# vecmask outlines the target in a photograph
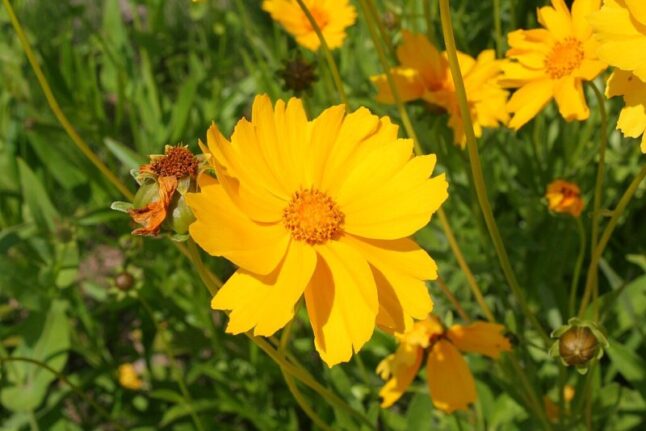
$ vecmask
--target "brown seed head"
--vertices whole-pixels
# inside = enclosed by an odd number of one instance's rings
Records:
[[[179,147],[169,147],[166,151],[165,155],[154,161],[151,165],[151,169],[157,176],[173,176],[179,179],[188,176],[196,176],[199,163],[193,154],[187,148],[178,146]]]
[[[128,291],[134,284],[134,278],[132,274],[126,271],[117,274],[114,280],[116,286],[119,290],[124,291]]]
[[[580,365],[584,364],[596,356],[599,346],[598,340],[590,329],[586,327],[572,327],[564,333],[559,339],[559,353],[562,359],[569,365]]]

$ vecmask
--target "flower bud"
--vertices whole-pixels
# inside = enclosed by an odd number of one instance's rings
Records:
[[[130,290],[133,286],[135,281],[134,276],[130,272],[124,271],[115,276],[114,281],[117,288],[122,291],[126,291]]]
[[[571,318],[566,326],[564,325],[552,332],[551,336],[558,339],[550,349],[550,355],[554,357],[559,357],[564,365],[569,366],[575,366],[580,373],[585,374],[592,361],[596,359],[600,359],[603,355],[603,351],[608,347],[608,342],[602,330],[595,322],[589,321],[583,321],[576,318]]]
[[[299,95],[304,92],[310,90],[313,84],[318,78],[316,74],[316,68],[315,64],[308,62],[302,58],[300,53],[293,59],[283,62],[283,68],[277,71],[277,76],[283,80],[283,90],[287,91],[291,90],[295,95]]]

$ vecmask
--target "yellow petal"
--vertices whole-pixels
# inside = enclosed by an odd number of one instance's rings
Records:
[[[413,241],[407,238],[395,240],[373,240],[346,235],[342,240],[357,249],[379,273],[383,275],[384,283],[379,283],[378,287],[381,293],[382,289],[392,289],[398,304],[404,314],[418,320],[425,319],[432,309],[433,305],[425,281],[437,279],[437,266],[430,256]],[[396,306],[392,313],[397,314]]]
[[[448,341],[441,339],[434,344],[428,357],[427,366],[427,376],[429,388],[433,403],[437,409],[450,413],[459,410],[466,410],[469,404],[474,403],[477,398],[475,382],[466,362],[458,350]]]
[[[358,352],[370,338],[374,330],[378,306],[376,286],[369,265],[361,255],[350,246],[334,241],[330,241],[324,245],[316,247],[320,257],[313,277],[305,292],[305,297],[308,313],[315,337],[315,346],[321,357],[330,367],[339,363],[349,361],[353,352]]]
[[[630,11],[632,16],[642,24],[646,26],[646,3],[642,0],[625,0],[626,5]]]
[[[341,127],[344,121],[345,111],[345,105],[337,105],[324,110],[313,122],[309,158],[307,162],[308,169],[307,176],[307,188],[313,185],[317,187],[321,184],[323,176],[326,171],[326,166],[325,162],[332,151]]]
[[[312,248],[305,244],[297,241],[292,241],[281,265],[270,274],[263,276],[258,276],[243,270],[238,270],[227,282],[214,297],[211,304],[212,308],[218,310],[232,310],[226,332],[237,334],[254,328],[254,336],[271,336],[293,318],[295,304],[301,296],[313,273],[316,263],[316,254]]]
[[[550,33],[558,39],[564,39],[573,36],[573,30],[570,12],[565,3],[564,0],[552,0],[552,6],[543,7],[538,9],[538,19],[539,23],[549,30]]]
[[[421,98],[424,95],[425,87],[419,72],[415,69],[398,67],[391,69],[391,74],[401,102],[407,102]],[[370,79],[377,88],[378,92],[376,100],[382,103],[391,104],[396,103],[385,73],[380,75],[372,76]]]
[[[448,186],[444,174],[428,179],[435,165],[435,155],[414,157],[395,175],[380,188],[372,190],[350,202],[344,202],[341,206],[346,216],[344,229],[348,232],[360,236],[379,239],[396,239],[409,236],[428,223],[432,215],[448,197]]]
[[[557,81],[554,87],[555,98],[561,115],[567,121],[579,120],[579,121],[587,119],[590,113],[585,98],[581,80],[577,79],[572,76],[567,76]]]
[[[515,130],[519,129],[534,117],[543,109],[553,96],[553,85],[552,80],[545,80],[535,81],[528,83],[515,92],[510,99],[507,106],[508,111],[514,115],[509,122],[509,127]]]
[[[379,395],[382,399],[381,408],[387,408],[394,404],[403,394],[414,379],[418,372],[423,358],[423,349],[413,346],[408,346],[402,343],[394,355],[389,356],[385,361],[389,361],[390,375],[389,379],[379,392]]]
[[[585,40],[591,37],[592,32],[592,28],[588,20],[591,14],[599,10],[601,4],[601,0],[575,0],[572,5],[572,20],[574,36],[581,40]]]
[[[406,68],[417,70],[421,77],[426,88],[436,88],[442,85],[446,79],[450,76],[449,68],[447,59],[430,42],[425,35],[412,33],[404,30],[402,33],[403,41],[397,50],[397,56],[402,66]]]
[[[479,353],[494,358],[498,358],[501,352],[511,350],[511,345],[509,341],[503,334],[505,329],[503,325],[485,322],[477,322],[465,326],[461,325],[454,325],[448,331],[448,337],[458,349],[464,352]]]
[[[246,270],[260,274],[266,274],[274,270],[284,256],[289,240],[289,236],[285,228],[280,224],[258,224],[253,221],[237,207],[224,190],[221,184],[214,184],[203,188],[199,193],[187,193],[186,200],[197,220],[189,226],[190,236],[205,250],[212,255],[225,257]]]

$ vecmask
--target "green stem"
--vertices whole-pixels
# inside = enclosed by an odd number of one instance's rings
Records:
[[[501,15],[501,11],[500,0],[493,0],[493,7],[495,35],[496,52],[498,56],[502,55],[502,42],[503,38],[502,36]]]
[[[605,174],[605,155],[608,141],[607,128],[607,116],[604,97],[596,85],[590,82],[590,86],[593,90],[597,99],[600,112],[601,120],[600,131],[601,137],[599,149],[599,161],[598,161],[593,204],[592,227],[591,254],[597,245],[599,230],[599,224],[603,185]]]
[[[435,13],[435,8],[432,7],[434,0],[425,0],[423,4],[424,11],[424,15],[426,22],[426,35],[429,40],[434,46],[438,45],[436,38],[434,29]]]
[[[321,47],[323,51],[337,89],[340,98],[345,105],[349,106],[348,101],[339,72],[331,51],[324,37],[318,24],[308,8],[302,0],[296,0],[299,6],[305,15],[314,31],[319,39]]]
[[[580,242],[578,255],[576,261],[570,291],[568,313],[569,317],[573,315],[575,311],[577,290],[579,282],[581,270],[586,251],[586,237],[583,223],[579,217],[574,217]]]
[[[440,0],[440,15],[450,68],[454,83],[464,126],[470,163],[479,204],[506,279],[517,301],[526,317],[530,320],[546,345],[549,344],[549,337],[534,314],[530,309],[516,278],[492,211],[487,195],[487,191],[478,151],[477,144],[466,96],[466,92],[457,57],[457,50],[454,38],[450,14],[449,0]]]
[[[138,298],[140,302],[146,311],[154,325],[157,333],[158,333],[164,349],[169,360],[173,375],[177,383],[184,398],[184,404],[188,407],[190,415],[197,429],[201,431],[204,431],[205,429],[199,417],[193,408],[193,401],[185,382],[180,368],[175,358],[174,352],[170,343],[165,336],[165,330],[161,326],[155,317],[153,310],[141,294]]]
[[[19,362],[30,363],[48,371],[56,376],[60,380],[70,387],[71,389],[85,400],[89,404],[105,419],[111,423],[120,430],[127,430],[121,424],[112,421],[114,420],[111,414],[89,397],[85,393],[80,387],[73,383],[63,374],[57,371],[45,363],[31,358],[23,357],[0,357],[0,364],[7,362]]]
[[[103,163],[81,137],[62,111],[36,58],[24,31],[13,9],[9,0],[3,0],[3,3],[13,27],[19,39],[24,52],[34,72],[50,108],[55,116],[76,146],[113,185],[125,196],[132,201],[134,194],[115,176],[108,166]]]
[[[593,252],[591,258],[587,273],[586,284],[582,301],[579,310],[579,317],[582,318],[589,303],[593,287],[597,280],[599,262],[611,236],[621,216],[637,190],[640,184],[646,176],[646,165],[644,165],[623,194],[617,206],[613,212],[611,218],[603,232],[600,239]]]

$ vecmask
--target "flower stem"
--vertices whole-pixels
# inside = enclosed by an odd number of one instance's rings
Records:
[[[48,371],[56,376],[56,377],[67,385],[80,396],[98,412],[103,418],[107,420],[118,429],[125,431],[126,429],[124,426],[117,422],[113,422],[114,420],[111,414],[91,398],[87,396],[85,392],[78,386],[70,381],[65,375],[57,371],[45,363],[32,358],[11,356],[9,357],[0,357],[0,364],[7,362],[19,362],[30,363]]]
[[[438,274],[436,281],[441,290],[451,303],[464,322],[467,323],[471,320],[455,296],[449,289],[445,283],[442,277]]]
[[[440,15],[449,63],[454,82],[464,126],[470,163],[479,204],[506,279],[515,297],[523,312],[531,322],[547,346],[549,338],[536,317],[530,309],[516,278],[492,211],[487,195],[487,191],[478,151],[477,144],[466,96],[466,92],[457,57],[457,51],[454,38],[450,14],[449,0],[440,0]]]
[[[605,174],[605,156],[608,139],[607,130],[607,116],[604,97],[595,84],[591,83],[590,86],[593,90],[597,99],[601,118],[600,132],[601,136],[599,150],[599,158],[595,186],[593,206],[592,227],[591,254],[597,246],[599,231],[600,210],[601,204],[602,192]]]
[[[578,236],[580,241],[579,251],[575,265],[574,272],[571,285],[568,311],[568,315],[572,316],[575,312],[576,300],[576,295],[580,277],[581,270],[586,251],[586,241],[585,230],[582,222],[579,217],[575,217],[574,219],[576,223]]]
[[[500,0],[493,0],[493,14],[495,34],[495,38],[496,52],[499,57],[502,53],[502,40],[503,40],[502,36],[501,13],[501,9]]]
[[[108,166],[96,155],[85,141],[81,137],[62,111],[36,58],[24,31],[13,9],[9,0],[3,0],[3,3],[13,27],[18,37],[24,52],[34,72],[51,110],[63,128],[77,147],[108,180],[115,187],[125,196],[132,201],[134,194],[112,172]]]
[[[646,165],[644,165],[623,194],[617,206],[613,212],[611,218],[603,232],[598,243],[593,251],[587,273],[586,284],[582,301],[580,306],[578,316],[582,318],[588,305],[592,291],[597,280],[597,272],[600,259],[617,224],[622,214],[637,190],[639,186],[646,176]]]
[[[151,307],[141,294],[138,299],[148,314],[159,336],[171,366],[172,372],[183,396],[185,405],[189,409],[189,413],[193,421],[196,428],[200,431],[204,431],[205,429],[199,417],[194,410],[192,398],[184,380],[181,370],[175,358],[174,352],[170,343],[165,336],[165,330],[157,320]]]
[[[318,24],[303,0],[296,0],[296,1],[308,20],[312,28],[315,32],[320,42],[320,44],[331,72],[332,76],[340,98],[345,105],[349,106],[348,101],[338,69],[333,57],[332,53]]]

